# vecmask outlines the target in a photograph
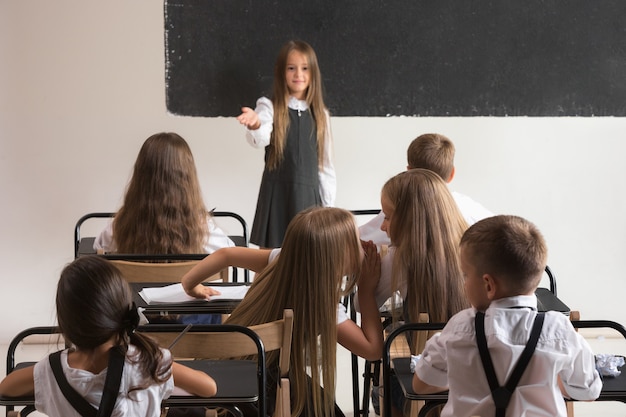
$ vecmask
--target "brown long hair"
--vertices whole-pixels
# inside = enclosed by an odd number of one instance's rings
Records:
[[[203,252],[204,242],[207,237],[207,212],[202,197],[193,156],[187,142],[176,133],[159,133],[149,137],[144,143],[138,155],[131,180],[128,185],[123,204],[116,215],[113,225],[113,234],[119,253],[168,254],[195,253]]]
[[[316,54],[313,48],[305,41],[293,40],[286,43],[279,52],[274,69],[273,94],[272,101],[274,109],[273,128],[270,141],[270,151],[268,161],[268,166],[270,170],[276,169],[282,162],[289,122],[288,101],[290,95],[285,76],[288,56],[290,52],[297,51],[305,55],[307,59],[310,77],[305,99],[308,105],[316,125],[318,157],[318,165],[322,166],[324,151],[327,120],[326,107],[324,103],[322,80]]]
[[[130,317],[138,319],[136,308],[133,304],[131,289],[118,270],[111,262],[98,256],[92,255],[78,258],[63,269],[57,286],[56,301],[57,320],[61,331],[67,341],[81,350],[92,350],[115,336],[121,351],[126,352],[130,343],[136,346],[139,352],[132,360],[138,362],[143,375],[157,383],[163,382],[169,378],[171,371],[171,362],[162,366],[163,355],[156,342],[143,334],[133,331],[137,324]],[[141,387],[130,387],[134,389]]]
[[[397,175],[386,182],[383,188],[382,193],[393,207],[393,213],[390,221],[389,232],[395,251],[392,267],[392,284],[393,292],[397,291],[402,283],[406,283],[407,291],[405,310],[410,321],[415,321],[422,312],[428,313],[431,322],[446,322],[453,314],[470,306],[464,294],[464,287],[459,258],[459,243],[467,225],[445,183],[436,173],[425,169],[413,169]]]
[[[347,270],[357,273],[360,266],[360,243],[357,236],[354,218],[348,211],[336,208],[317,208],[307,209],[295,216],[288,226],[280,256],[257,276],[246,296],[226,322],[248,326],[280,319],[285,308],[294,309],[294,321],[290,369],[293,396],[292,415],[299,416],[306,405],[312,408],[317,416],[332,416],[334,411],[337,331],[337,307],[342,291],[342,279]],[[309,363],[311,367],[311,388],[307,383],[306,368]],[[268,364],[276,363],[277,356],[268,358]],[[322,397],[320,387],[323,383],[325,395]],[[310,389],[313,394],[309,400]]]

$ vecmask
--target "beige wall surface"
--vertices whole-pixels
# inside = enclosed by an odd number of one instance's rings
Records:
[[[238,212],[251,224],[263,165],[263,152],[247,145],[242,128],[234,118],[194,118],[169,115],[165,106],[163,2],[154,0],[84,2],[75,0],[0,0],[0,284],[2,289],[0,297],[0,341],[6,342],[22,328],[54,323],[54,292],[60,269],[73,258],[73,230],[76,219],[88,212],[117,210],[138,149],[148,136],[159,131],[176,131],[187,139],[194,153],[208,207]],[[606,318],[626,323],[626,313],[619,307],[626,291],[626,256],[626,194],[623,190],[626,118],[421,118],[417,117],[365,118],[332,118],[338,183],[337,206],[350,209],[379,208],[379,189],[388,178],[406,167],[405,148],[417,134],[438,131],[452,138],[457,147],[457,175],[450,187],[476,199],[494,212],[517,214],[534,221],[546,235],[550,250],[549,263],[557,274],[560,298],[588,318]]]

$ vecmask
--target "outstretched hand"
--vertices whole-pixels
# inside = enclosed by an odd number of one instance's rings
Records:
[[[259,128],[260,124],[258,116],[256,112],[252,109],[248,107],[242,107],[242,112],[237,118],[240,124],[245,125],[248,129],[255,130]]]
[[[202,285],[203,284],[199,284],[194,287],[191,290],[187,291],[187,294],[193,297],[200,299],[210,299],[214,295],[221,295],[221,292],[210,287]]]
[[[379,278],[380,280],[381,266],[380,257],[377,251],[376,245],[371,241],[361,241],[361,244],[364,250],[364,257],[362,261],[361,270],[357,281],[359,292],[369,291],[374,292],[378,284]]]

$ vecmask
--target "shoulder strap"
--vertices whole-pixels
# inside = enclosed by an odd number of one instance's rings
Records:
[[[60,359],[61,351],[49,355],[49,361],[56,380],[65,398],[79,414],[84,417],[107,417],[111,415],[113,409],[118,395],[125,358],[123,353],[117,348],[112,348],[109,353],[109,358],[107,374],[100,406],[98,409],[94,407],[77,392],[68,382],[63,372]]]
[[[66,399],[79,414],[84,417],[96,417],[97,410],[87,401],[70,385],[65,376],[62,369],[60,356],[62,351],[58,351],[49,355],[49,361],[54,375],[58,385]]]
[[[535,318],[529,340],[526,345],[511,374],[504,386],[500,386],[498,382],[493,364],[488,348],[484,328],[484,321],[485,315],[481,312],[477,312],[475,319],[477,342],[481,360],[491,391],[492,397],[496,407],[496,417],[504,417],[508,405],[511,397],[532,357],[539,338],[545,317],[544,313],[538,313]]]
[[[108,369],[102,396],[97,415],[97,417],[109,417],[112,412],[118,396],[125,359],[125,355],[119,347],[112,347],[109,351]]]

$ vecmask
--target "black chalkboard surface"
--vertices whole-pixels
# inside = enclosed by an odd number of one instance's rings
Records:
[[[257,98],[271,93],[274,60],[281,46],[289,39],[304,39],[316,49],[324,83],[326,104],[334,116],[626,116],[626,0],[485,0],[481,1],[437,0],[321,0],[302,2],[289,0],[165,0],[166,88],[167,108],[173,114],[193,116],[236,116],[242,106],[254,107]]]

